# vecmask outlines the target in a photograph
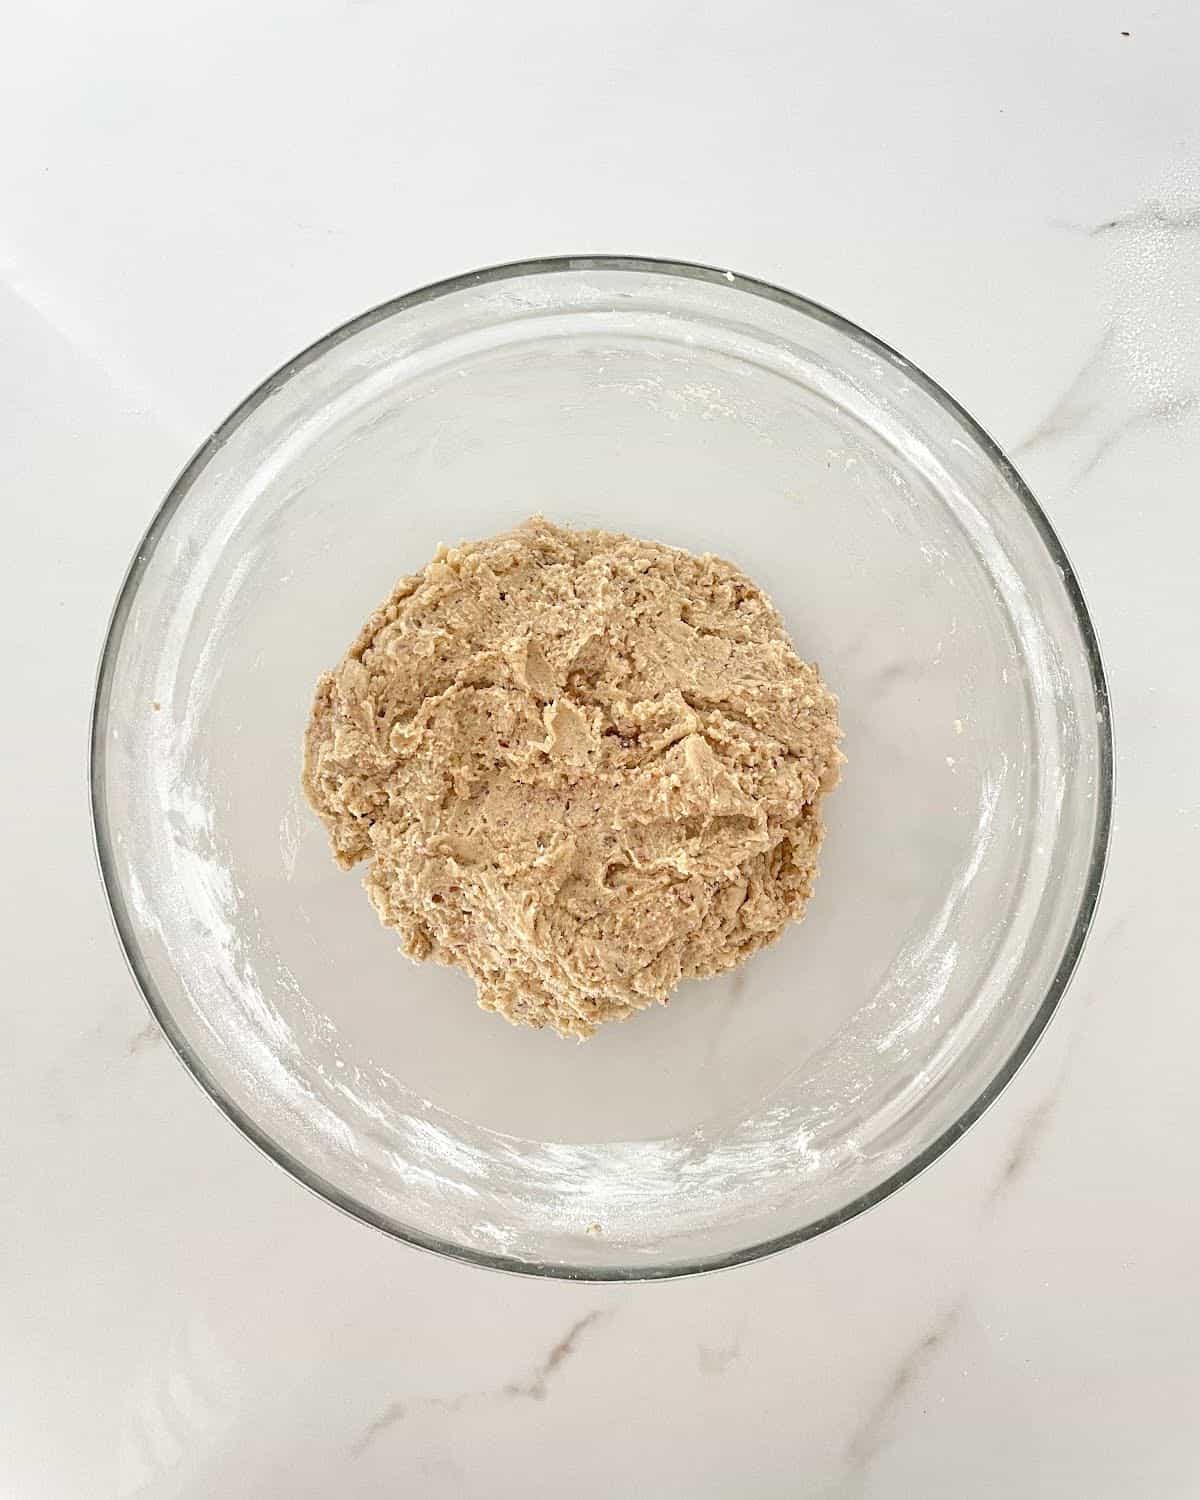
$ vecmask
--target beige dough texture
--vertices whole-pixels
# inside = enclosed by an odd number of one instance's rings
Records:
[[[668,997],[682,979],[728,971],[800,919],[813,888],[822,836],[821,798],[837,781],[841,761],[836,698],[792,647],[780,617],[764,593],[729,562],[601,531],[563,529],[537,517],[507,534],[439,552],[422,573],[404,579],[363,629],[338,668],[319,681],[304,748],[303,790],[328,829],[335,858],[344,868],[369,859],[365,888],[383,923],[399,932],[407,956],[460,966],[474,978],[481,1006],[516,1023],[578,1037]]]

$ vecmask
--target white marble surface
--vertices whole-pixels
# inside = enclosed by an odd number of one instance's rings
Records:
[[[609,1496],[637,1483],[655,1497],[1069,1497],[1180,1500],[1200,1494],[1200,1217],[1195,1202],[1200,1086],[1196,960],[1200,460],[1200,11],[1183,0],[1070,0],[1052,17],[1039,5],[699,3],[402,7],[387,0],[59,1],[10,13],[0,74],[0,483],[4,496],[4,1046],[0,1050],[0,1494],[26,1499]],[[85,791],[85,727],[95,659],[118,577],[151,511],[192,446],[269,369],[338,320],[409,286],[485,262],[570,249],[626,250],[727,264],[799,289],[869,326],[941,379],[1016,456],[1077,561],[1108,654],[1119,740],[1118,826],[1101,916],[1073,989],[1036,1055],[985,1120],[918,1182],[852,1225],[766,1263],[692,1281],[617,1289],[526,1281],[463,1268],[396,1245],[312,1199],[229,1128],[160,1041],[116,951],[93,868]]]

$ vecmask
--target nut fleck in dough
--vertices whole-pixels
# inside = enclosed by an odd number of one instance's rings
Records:
[[[463,967],[476,981],[481,1006],[518,1023],[580,1037],[669,995],[681,979],[728,971],[801,917],[813,886],[822,834],[820,802],[839,772],[837,704],[814,667],[798,658],[769,599],[730,563],[607,532],[564,530],[536,517],[508,534],[439,552],[423,573],[405,579],[367,623],[337,670],[320,679],[305,742],[303,789],[329,830],[334,856],[344,868],[369,858],[365,887],[384,924],[399,930],[406,955]]]

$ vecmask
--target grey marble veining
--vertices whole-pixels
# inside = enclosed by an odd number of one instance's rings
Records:
[[[1177,424],[1196,414],[1198,398],[1193,389],[1178,390],[1135,406],[1113,401],[1112,392],[1120,387],[1113,370],[1114,327],[1110,325],[1071,383],[1029,435],[1014,446],[1012,456],[1019,462],[1040,449],[1067,442],[1084,444],[1085,452],[1070,480],[1071,489],[1086,479],[1120,442],[1133,435]]]
[[[451,1395],[420,1396],[408,1401],[390,1403],[380,1415],[371,1421],[351,1447],[352,1456],[358,1456],[384,1433],[416,1412],[426,1409],[455,1413],[476,1402],[546,1401],[551,1380],[562,1365],[575,1354],[586,1332],[609,1315],[604,1309],[597,1309],[573,1321],[534,1369],[523,1377],[506,1381],[495,1388],[462,1392]]]
[[[893,1424],[901,1420],[905,1406],[913,1398],[931,1367],[939,1358],[964,1315],[965,1298],[958,1298],[936,1316],[932,1324],[903,1355],[875,1400],[866,1407],[862,1419],[851,1432],[845,1446],[844,1471],[836,1483],[840,1491],[853,1493],[863,1482],[886,1448]]]

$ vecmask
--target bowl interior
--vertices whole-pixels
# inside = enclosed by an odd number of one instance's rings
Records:
[[[231,1115],[291,1169],[339,1204],[412,1240],[476,1258],[575,1275],[663,1274],[722,1263],[822,1228],[886,1190],[942,1145],[999,1085],[1041,1027],[1071,966],[1095,893],[1108,815],[1107,726],[1098,663],[1073,582],[1036,508],[984,437],[919,373],[847,324],[797,300],[719,273],[634,262],[561,262],[464,278],[367,315],[273,377],[192,461],[144,542],[115,618],[98,694],[94,774],[99,846],[114,909],[139,979],[177,1047]],[[848,767],[831,801],[821,879],[805,923],[733,975],[684,986],[672,1001],[580,1046],[510,1027],[476,1010],[471,983],[459,972],[407,963],[351,875],[337,871],[298,789],[299,747],[314,685],[400,575],[423,566],[438,544],[501,531],[537,510],[560,522],[621,530],[732,558],[774,596],[801,654],[817,661],[841,700]]]

